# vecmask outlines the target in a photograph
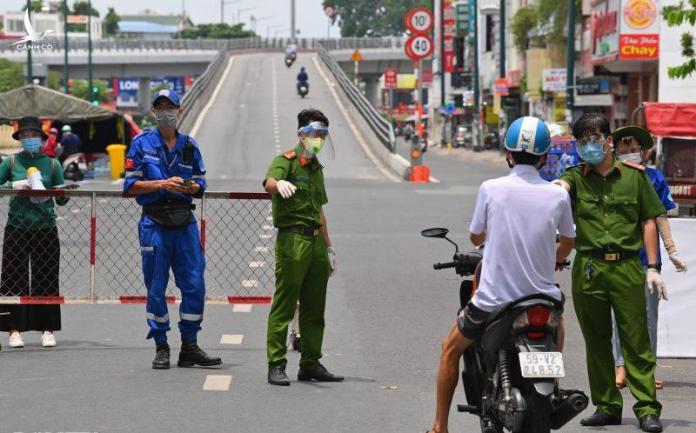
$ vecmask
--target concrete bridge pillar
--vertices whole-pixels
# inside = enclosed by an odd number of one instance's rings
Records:
[[[365,77],[364,81],[365,85],[365,95],[368,100],[373,106],[377,107],[380,105],[381,101],[379,89],[379,76],[372,77]]]

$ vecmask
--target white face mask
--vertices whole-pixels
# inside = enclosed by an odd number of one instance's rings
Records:
[[[636,152],[635,153],[631,153],[627,154],[619,155],[616,157],[620,160],[636,163],[641,164],[642,162],[641,152]]]

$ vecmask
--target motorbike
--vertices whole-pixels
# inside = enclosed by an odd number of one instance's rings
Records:
[[[297,54],[295,53],[290,53],[285,56],[285,64],[287,68],[290,68],[293,64],[295,61],[297,57]]]
[[[560,390],[557,380],[566,375],[562,355],[558,350],[558,341],[563,304],[551,296],[539,294],[524,297],[513,302],[502,305],[492,312],[482,338],[467,349],[463,355],[462,381],[468,405],[457,405],[457,410],[479,416],[482,433],[501,433],[506,429],[513,433],[544,433],[559,429],[583,411],[588,405],[588,397],[582,390]],[[422,231],[421,235],[428,238],[438,238],[446,240],[455,246],[455,253],[451,262],[433,264],[435,270],[452,269],[460,276],[465,278],[460,285],[459,295],[461,308],[465,307],[473,296],[480,274],[482,255],[481,249],[461,254],[458,245],[446,236],[450,231],[445,228],[430,228]]]
[[[453,147],[457,148],[461,147],[462,148],[472,148],[472,137],[470,131],[464,126],[459,126],[455,134],[455,138],[453,142]]]
[[[306,82],[298,82],[297,87],[297,91],[299,95],[303,98],[308,94],[309,88],[309,84]]]
[[[499,132],[491,131],[486,134],[484,139],[484,143],[485,149],[491,150],[495,150],[499,149],[500,145],[500,137],[498,133]]]

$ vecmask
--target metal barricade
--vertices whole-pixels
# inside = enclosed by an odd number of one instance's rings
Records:
[[[0,225],[4,230],[0,247],[2,251],[2,269],[0,273],[0,304],[113,303],[140,303],[145,301],[146,292],[141,265],[141,253],[138,236],[138,225],[142,210],[134,198],[115,191],[22,191],[0,190]],[[265,193],[242,193],[210,192],[199,200],[194,200],[196,217],[206,260],[205,278],[208,303],[265,303],[270,301],[274,288],[274,252],[275,230],[272,226],[270,196]],[[55,215],[36,209],[44,205],[31,203],[30,198],[46,197],[63,205],[54,205]],[[167,293],[170,303],[181,299],[171,274]]]

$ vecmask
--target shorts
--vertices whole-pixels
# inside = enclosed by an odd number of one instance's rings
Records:
[[[466,307],[460,310],[456,322],[460,333],[470,340],[475,341],[479,340],[484,333],[487,322],[491,315],[491,312],[487,312],[477,307],[470,301],[466,306]]]

